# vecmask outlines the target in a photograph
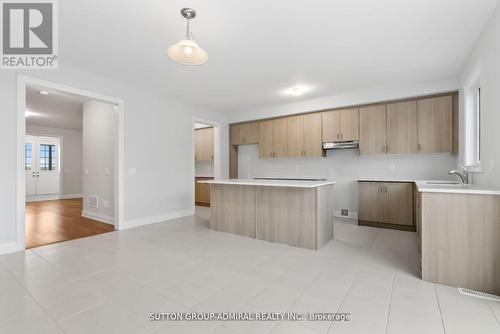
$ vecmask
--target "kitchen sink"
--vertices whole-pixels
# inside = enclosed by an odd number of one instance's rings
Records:
[[[440,185],[459,186],[463,185],[462,183],[450,181],[428,181],[424,183],[430,185]]]

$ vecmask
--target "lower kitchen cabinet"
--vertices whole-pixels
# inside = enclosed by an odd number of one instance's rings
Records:
[[[359,224],[372,226],[415,231],[414,214],[414,187],[412,182],[370,182],[360,181],[358,184],[358,216]]]
[[[195,204],[199,206],[205,206],[210,207],[210,184],[204,183],[198,183],[198,181],[208,180],[212,180],[215,178],[211,177],[195,177]]]

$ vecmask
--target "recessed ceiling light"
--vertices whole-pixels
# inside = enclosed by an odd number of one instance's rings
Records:
[[[46,91],[42,90],[38,92],[40,93],[38,94],[44,95],[48,95],[50,94]]]
[[[296,96],[294,97],[302,96],[302,95],[310,90],[309,87],[301,86],[296,86],[287,90],[286,93],[289,95]]]

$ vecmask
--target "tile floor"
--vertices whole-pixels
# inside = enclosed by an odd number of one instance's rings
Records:
[[[362,227],[348,222],[336,221],[336,239],[318,252],[309,251],[208,230],[208,208],[198,208],[196,216],[124,231],[119,231],[37,248],[24,252],[0,256],[0,333],[107,333],[313,333],[500,333],[500,303],[491,303],[458,294],[455,288],[422,282],[418,276],[415,233]],[[352,320],[347,322],[152,322],[147,319],[150,312],[184,312],[188,311],[232,311],[255,312],[275,311],[304,312],[350,312]]]

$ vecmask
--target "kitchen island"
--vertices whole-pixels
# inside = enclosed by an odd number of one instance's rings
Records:
[[[239,179],[229,179],[227,180],[199,181],[210,184],[211,192],[211,209],[210,228],[217,231],[226,232],[267,241],[298,247],[315,250],[319,249],[332,239],[334,234],[333,222],[334,216],[334,181],[301,180]]]

